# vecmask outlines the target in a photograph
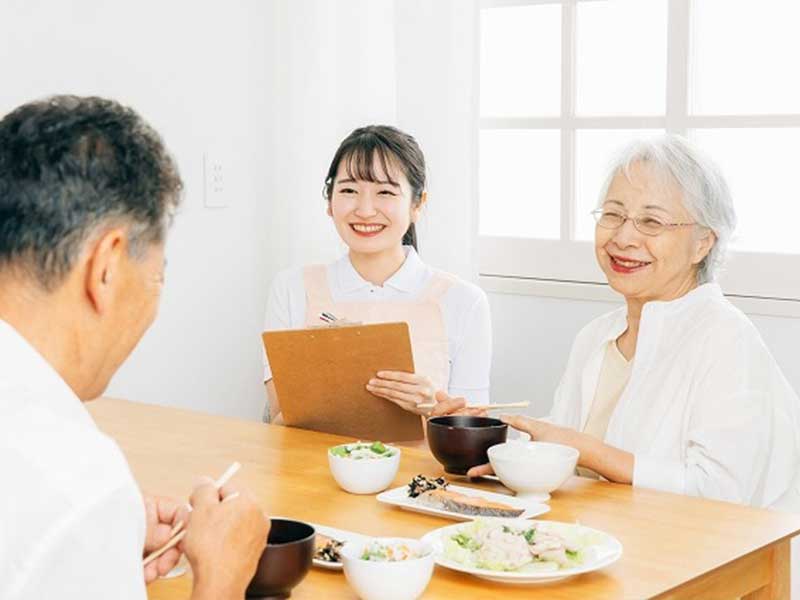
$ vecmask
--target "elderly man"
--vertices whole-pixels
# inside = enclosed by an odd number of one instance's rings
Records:
[[[164,236],[181,191],[181,179],[158,135],[132,111],[110,100],[63,96],[23,105],[0,121],[0,467],[5,483],[0,506],[0,599],[145,599],[145,583],[172,568],[180,555],[176,549],[142,570],[142,556],[163,544],[174,521],[185,517],[177,502],[161,498],[143,498],[117,445],[98,430],[81,402],[98,397],[154,319],[164,278]],[[242,598],[266,541],[268,522],[249,494],[242,490],[229,502],[221,501],[235,490],[202,483],[191,496],[193,509],[182,548],[194,568],[193,599]]]

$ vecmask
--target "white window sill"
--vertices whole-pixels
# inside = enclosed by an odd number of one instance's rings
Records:
[[[490,275],[479,275],[479,284],[487,293],[495,293],[569,299],[576,300],[609,302],[618,304],[622,302],[622,297],[605,284],[545,279],[513,277]],[[781,317],[800,318],[800,301],[791,300],[730,295],[726,294],[730,301],[747,314]]]

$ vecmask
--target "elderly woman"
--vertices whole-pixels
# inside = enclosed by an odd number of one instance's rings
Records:
[[[798,400],[749,319],[726,299],[714,279],[736,221],[728,188],[718,169],[681,137],[668,136],[627,146],[612,169],[596,212],[595,256],[611,287],[625,297],[626,306],[593,320],[577,335],[549,419],[504,418],[514,427],[530,434],[532,439],[566,444],[580,450],[579,466],[615,482],[763,507],[779,507],[800,511],[800,497],[795,480],[800,464]],[[453,411],[461,403],[441,397],[436,413]],[[489,474],[489,465],[474,468],[469,475]]]

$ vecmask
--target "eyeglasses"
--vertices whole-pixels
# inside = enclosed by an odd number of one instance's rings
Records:
[[[649,236],[656,236],[668,229],[679,227],[696,225],[698,223],[693,222],[677,223],[667,223],[662,221],[656,217],[650,215],[646,215],[635,217],[631,217],[618,212],[606,209],[597,209],[591,212],[591,213],[599,226],[607,229],[618,229],[622,227],[626,221],[631,220],[637,231]]]

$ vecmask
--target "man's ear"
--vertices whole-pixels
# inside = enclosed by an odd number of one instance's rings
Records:
[[[419,201],[416,205],[412,205],[411,212],[411,222],[416,224],[422,211],[427,202],[427,191],[422,191]]]
[[[121,228],[115,228],[105,232],[102,236],[98,238],[90,248],[85,258],[87,267],[86,272],[85,288],[88,299],[98,314],[103,314],[108,310],[113,294],[116,278],[120,273],[120,269],[123,253],[127,252],[127,236],[125,230]]]

